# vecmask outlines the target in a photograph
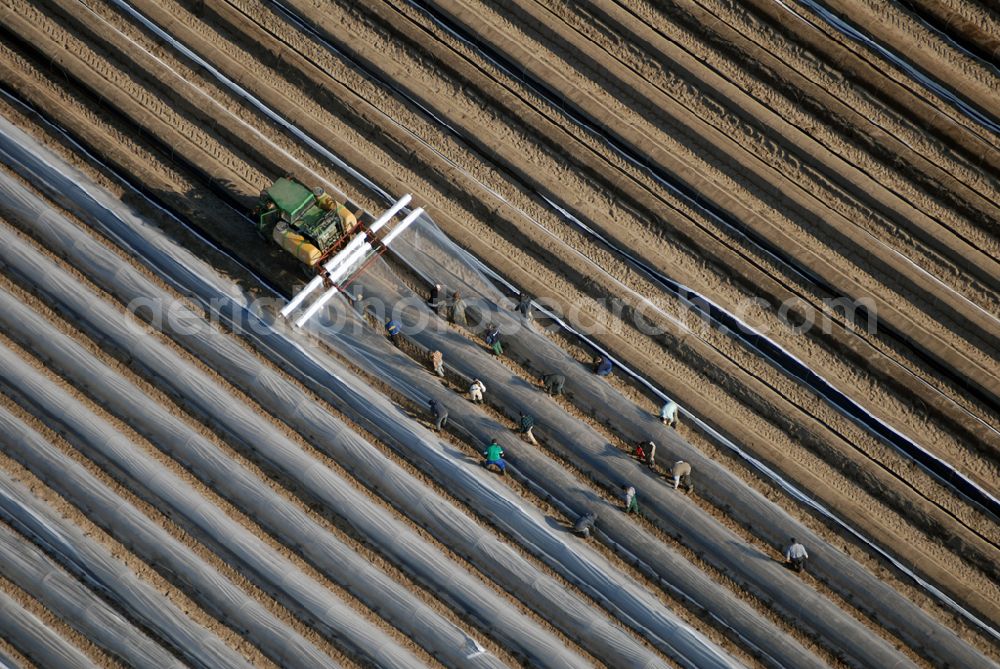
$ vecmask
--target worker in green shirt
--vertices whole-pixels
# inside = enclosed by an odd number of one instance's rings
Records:
[[[483,466],[489,469],[494,466],[501,475],[505,474],[506,464],[503,458],[504,453],[502,448],[498,443],[496,439],[492,439],[483,454],[485,458]]]

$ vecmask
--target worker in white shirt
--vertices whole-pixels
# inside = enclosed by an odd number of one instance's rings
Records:
[[[676,428],[678,421],[678,417],[679,407],[674,401],[668,401],[660,408],[659,417],[662,423],[666,425],[669,424],[671,427]]]
[[[472,402],[479,404],[483,403],[483,393],[487,390],[485,385],[480,379],[474,379],[474,380],[469,389],[470,398]]]
[[[790,544],[785,552],[785,558],[786,562],[794,571],[799,572],[803,570],[805,562],[809,558],[806,548],[794,538],[790,538]]]
[[[620,488],[624,491],[625,497],[625,512],[629,514],[632,513],[639,513],[639,509],[636,490],[634,486],[627,484],[622,484]]]

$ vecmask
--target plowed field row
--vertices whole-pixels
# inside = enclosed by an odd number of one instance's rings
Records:
[[[379,554],[376,547],[365,547],[357,541],[346,537],[321,515],[327,513],[334,514],[334,510],[328,509],[319,514],[315,511],[307,512],[318,522],[325,526],[326,530],[334,533],[351,543],[356,551],[364,555],[367,560],[392,574],[401,583],[397,586],[401,591],[423,593],[423,589],[415,583],[410,581],[391,565],[391,560]],[[301,506],[303,502],[297,501],[297,496],[302,494],[295,483],[282,481],[274,478],[274,474],[268,475],[250,460],[246,459],[238,452],[227,446],[226,443],[216,438],[216,446],[229,454],[233,459],[254,470],[260,478],[260,487],[280,492],[288,499]],[[180,401],[183,406],[182,398],[170,398],[154,386],[155,380],[148,381],[136,376],[123,366],[77,333],[73,336],[78,337],[93,352],[94,356],[106,360],[119,372],[123,372],[136,383],[144,387],[151,397],[150,401],[161,405],[172,406],[174,402]],[[205,490],[210,499],[215,499],[219,506],[229,509],[232,516],[246,526],[252,528],[256,534],[267,539],[267,530],[258,528],[254,522],[232,509],[229,505],[222,501],[187,474],[182,474],[195,485]],[[450,613],[438,602],[428,595],[424,595],[428,605],[463,627],[465,623],[460,622],[458,617]],[[5,285],[16,293],[39,312],[48,313],[47,309],[40,303],[18,289],[5,283]],[[290,558],[295,559],[293,551],[297,548],[282,546],[278,541],[269,541],[275,549]],[[484,644],[498,657],[510,657],[505,650],[489,640],[484,640]],[[376,616],[366,609],[361,608],[357,613],[368,617],[374,626],[386,627],[384,623]],[[293,623],[306,630],[310,638],[317,637],[316,633],[308,630],[308,624],[296,622],[293,615],[285,613]],[[241,398],[239,402],[252,406],[256,406],[253,401],[234,389],[234,395]],[[54,317],[55,325],[62,330],[73,332],[69,325]],[[393,516],[401,519],[405,517],[387,507],[381,512],[387,516]],[[181,471],[178,464],[159,456],[166,462],[165,466],[175,471]],[[324,588],[334,592],[340,591],[338,587],[332,585],[321,576],[316,576],[324,581]],[[435,667],[437,663],[425,654],[422,664]],[[334,469],[338,469],[336,463],[328,458],[324,458],[326,465]],[[567,648],[573,648],[574,644],[567,639],[562,639],[561,644]],[[537,619],[533,624],[549,628],[543,619]],[[227,568],[232,573],[234,578],[239,578],[239,582],[246,583],[246,580],[237,576],[237,571]],[[263,416],[269,415],[270,411],[257,407],[257,412]],[[311,574],[316,572],[299,560],[303,570],[308,570]],[[198,429],[204,434],[209,435],[208,428],[199,425]],[[447,592],[437,592],[436,596],[448,598]],[[266,660],[254,661],[261,666],[267,666]],[[520,607],[524,614],[529,616],[533,615],[527,609]],[[411,642],[401,639],[405,645],[414,648]],[[416,477],[422,480],[426,480],[421,475],[414,473]],[[343,658],[342,654],[333,651],[335,656]],[[186,417],[194,426],[194,418]],[[293,436],[287,429],[283,428],[286,434]],[[135,436],[135,440],[142,442],[141,437]],[[508,663],[512,664],[517,663],[508,658]],[[351,666],[347,660],[343,660],[346,666]],[[171,346],[168,341],[164,340],[165,345]],[[123,257],[122,262],[128,262],[127,258]],[[571,588],[570,584],[564,584],[564,587]],[[117,422],[125,430],[124,424]],[[210,552],[200,549],[210,556]],[[516,603],[516,599],[510,598],[512,602]],[[544,566],[538,567],[545,572]],[[709,634],[716,635],[709,630]],[[215,559],[220,564],[225,564]],[[137,564],[142,564],[140,559]],[[242,642],[244,646],[248,642]],[[197,547],[197,543],[192,544]]]
[[[92,92],[84,95],[93,100],[96,94],[107,97],[109,108],[125,115],[126,123],[114,122],[112,133],[119,133],[123,143],[146,143],[142,133],[147,133],[177,152],[183,159],[182,171],[193,165],[201,172],[200,177],[210,176],[220,189],[229,190],[236,203],[246,203],[268,181],[269,175],[284,172],[293,161],[299,161],[323,175],[330,171],[317,156],[291,142],[268,126],[258,113],[219,87],[201,73],[161,50],[156,41],[138,30],[113,9],[104,5],[94,5],[97,11],[138,43],[159,54],[161,61],[152,60],[113,37],[101,36],[98,30],[72,48],[76,54],[94,54],[93,59],[82,58],[92,75],[84,74],[84,70],[64,62],[78,83],[61,89],[69,92],[70,101],[83,90],[75,86],[89,87]],[[263,74],[260,64],[246,58],[247,52],[230,42],[210,35],[232,35],[226,31],[207,28],[214,20],[223,25],[232,20],[220,5],[212,5],[203,25],[177,7],[171,11],[178,23],[169,27],[174,30],[179,24],[199,32],[220,51],[204,55],[214,62],[243,63],[243,70],[229,70],[229,76],[238,77],[248,87],[259,77],[300,113],[305,108],[318,123],[326,124],[329,134],[334,134],[339,125],[348,137],[369,134],[373,116],[352,117],[345,127],[344,118],[331,113],[331,84],[324,84],[320,91],[306,94],[285,79],[289,71],[286,66],[280,73]],[[982,566],[989,563],[987,546],[975,547],[975,539],[965,545],[973,553],[963,553],[962,559],[949,551],[933,547],[939,540],[937,535],[945,536],[953,531],[948,526],[957,517],[978,533],[992,534],[993,530],[972,510],[953,500],[947,500],[947,492],[907,467],[904,461],[888,465],[895,470],[894,476],[907,484],[894,492],[887,492],[887,479],[867,483],[870,491],[902,508],[911,502],[906,501],[914,489],[920,489],[924,499],[933,500],[939,510],[931,513],[947,512],[951,517],[917,521],[915,515],[902,519],[898,530],[905,533],[914,531],[918,522],[925,525],[910,537],[920,537],[919,531],[927,532],[926,539],[917,539],[925,551],[933,552],[937,560],[950,565],[952,570],[962,571],[962,581],[981,578],[961,563],[967,559]],[[483,197],[467,179],[450,184],[419,169],[420,164],[445,172],[440,160],[433,160],[421,151],[411,156],[421,162],[403,167],[393,155],[399,155],[399,149],[391,145],[398,135],[390,126],[373,126],[387,135],[378,142],[385,154],[372,153],[379,156],[375,161],[381,168],[408,183],[427,184],[431,192],[423,195],[446,211],[445,220],[453,220],[459,212],[477,217],[461,225],[478,230],[489,221],[475,199]],[[775,396],[774,388],[779,388],[776,405],[772,405],[769,420],[776,425],[779,414],[797,415],[814,400],[802,391],[776,379],[768,368],[746,352],[734,347],[710,332],[702,337],[718,350],[725,351],[723,358],[737,361],[738,369],[752,378],[766,379],[764,392]],[[810,430],[818,430],[820,443],[808,447],[836,461],[834,443],[838,438],[853,446],[860,444],[867,448],[872,463],[892,461],[893,455],[878,450],[880,446],[843,420],[832,415],[823,414],[824,420],[837,426],[834,430],[816,424],[814,419],[794,418],[797,423],[810,425]],[[225,225],[217,221],[206,228],[219,239],[232,250],[244,256],[273,279],[280,280],[289,277],[279,262],[272,262],[272,258],[256,258],[252,247],[242,247],[234,242]],[[27,91],[24,85],[29,82],[39,83],[28,68],[21,67],[20,74],[12,73],[9,84],[22,89],[22,94],[41,100],[47,95],[59,97],[60,89]],[[531,203],[529,194],[522,191],[519,183],[506,183],[501,186],[516,195],[537,218],[551,221],[552,216],[536,203]],[[438,133],[437,141],[453,155],[462,156],[465,168],[483,174],[488,174],[488,165],[472,163],[472,157]],[[661,363],[667,368],[681,364],[680,370],[695,368],[696,356],[685,361],[682,354],[673,353]],[[979,460],[959,450],[952,450],[949,455],[974,468],[989,467],[988,460]],[[563,231],[558,233],[576,247],[587,248],[588,255],[600,256],[586,239]],[[781,444],[789,443],[789,437],[759,421],[754,429],[765,429],[768,437]],[[523,217],[520,223],[503,229],[508,241],[525,235]],[[610,257],[601,257],[602,265],[615,268],[615,274],[626,277],[628,270]],[[656,294],[656,287],[632,279],[627,283],[645,294]],[[4,55],[13,61],[24,55],[33,60],[23,44]],[[150,173],[134,171],[137,180],[154,182],[156,167],[149,167]],[[858,456],[845,448],[840,466],[850,470],[847,463]],[[729,386],[729,392],[738,395],[746,393],[738,389],[747,385],[746,379]],[[631,336],[629,345],[639,350],[645,346],[637,336]],[[855,484],[844,477],[843,493],[855,490]],[[136,170],[136,161],[122,157],[116,159]],[[59,15],[68,6],[53,2],[53,11]],[[447,205],[442,196],[458,199],[459,207]],[[831,481],[844,476],[833,470],[825,470]],[[42,25],[51,25],[44,16],[31,17]],[[268,138],[265,142],[247,131],[248,127]],[[180,86],[178,82],[197,82],[197,89]],[[197,186],[183,196],[192,197],[203,188]],[[760,407],[760,399],[751,398],[749,406]],[[722,406],[733,400],[720,397],[718,405]],[[86,107],[78,107],[78,118],[86,114]],[[187,93],[198,89],[204,92],[204,97]],[[800,462],[805,463],[806,451],[799,451]],[[599,319],[606,318],[599,310],[592,315]],[[160,63],[170,63],[170,70],[164,70]],[[989,580],[980,580],[982,587],[988,587]],[[551,285],[563,285],[563,281],[555,279]],[[826,437],[827,431],[833,432],[837,438]],[[218,56],[225,54],[232,60],[225,61]],[[359,140],[354,148],[365,145],[364,140]],[[47,47],[35,44],[44,54]],[[118,67],[108,67],[114,61],[118,61]],[[984,477],[993,476],[987,468]],[[135,127],[144,129],[135,135]],[[795,409],[788,411],[789,401]],[[92,52],[94,44],[102,45]],[[85,35],[86,26],[79,26]],[[606,284],[612,291],[615,284]],[[816,467],[826,466],[814,461]],[[69,117],[57,117],[62,122]],[[662,360],[661,350],[656,356]],[[307,75],[302,81],[311,81]]]
[[[396,643],[415,649],[412,643],[322,574],[287,547],[271,537],[272,529],[260,526],[186,471],[181,464],[164,455],[115,416],[109,415],[78,390],[70,387],[14,343],[7,342],[8,347],[21,352],[31,364],[47,375],[51,382],[64,387],[117,430],[128,437],[130,442],[161,463],[163,468],[177,474],[209,504],[225,510],[228,518],[246,528],[299,570],[322,583],[323,588],[353,602],[355,614],[363,617],[396,637]],[[253,582],[227,563],[228,555],[213,555],[213,548],[200,545],[196,528],[177,526],[158,511],[154,504],[138,498],[126,482],[124,487],[113,478],[85,460],[81,460],[109,486],[138,507],[247,592],[248,598],[255,598],[286,624],[295,629],[344,666],[353,665],[336,646],[340,640],[327,641],[294,614],[275,602]],[[290,490],[280,486],[255,465],[212,434],[210,430],[176,408],[178,416],[236,462],[255,471],[260,478],[259,486],[279,493],[330,532],[347,541],[370,562],[381,565],[404,583],[397,587],[414,592],[422,591],[371,551],[345,535],[321,515],[307,509]],[[143,389],[148,395],[150,403],[162,406],[173,406],[173,402],[153,385],[137,376],[126,367],[93,344],[89,339],[56,316],[41,301],[3,279],[3,288],[51,320],[53,327],[83,344],[92,355]],[[189,615],[197,619],[211,621],[211,627],[219,627],[218,623],[169,583],[169,579],[157,582],[158,589],[167,589]],[[127,562],[135,571],[148,577],[153,573],[141,558],[133,557]],[[232,646],[244,652],[252,648],[253,639],[242,640],[228,631]],[[75,524],[85,524],[81,512],[62,502],[60,508],[71,511]],[[251,651],[251,659],[256,666],[270,666],[270,662],[257,651]],[[421,663],[432,666],[437,664],[429,655],[423,654]],[[112,551],[119,555],[129,555],[126,549],[119,547]],[[445,611],[441,605],[428,600],[429,605]],[[9,228],[5,228],[5,234],[18,234]],[[68,447],[67,453],[74,456],[74,448]],[[38,423],[26,414],[21,414],[33,423]],[[247,398],[241,397],[240,401],[252,404]]]
[[[653,225],[651,230],[649,221],[661,221],[665,213],[662,206],[674,202],[661,196],[656,200],[650,200],[647,193],[645,198],[607,202],[607,197],[600,198],[598,193],[591,198],[583,197],[582,193],[594,183],[608,184],[603,192],[634,193],[627,190],[628,184],[610,183],[608,177],[610,164],[591,163],[592,167],[585,173],[586,177],[577,179],[580,183],[567,184],[560,189],[550,184],[557,180],[568,181],[569,177],[564,176],[565,165],[571,161],[580,162],[579,153],[573,154],[552,145],[556,143],[549,140],[547,148],[553,157],[553,168],[548,172],[543,172],[547,179],[534,171],[530,172],[533,181],[528,182],[529,186],[539,190],[548,197],[562,203],[593,228],[600,230],[621,246],[632,249],[634,253],[658,266],[666,268],[669,273],[677,275],[677,266],[675,250],[669,246],[654,241],[657,225]],[[511,160],[522,175],[525,168],[520,166],[528,157],[537,163],[538,153],[533,153],[526,157],[522,151],[504,151],[503,143],[498,140],[506,135],[496,134],[497,140],[491,140],[487,137],[483,137],[484,133],[480,123],[473,129],[469,123],[462,124],[462,116],[446,107],[434,107],[432,98],[420,92],[434,86],[428,81],[426,85],[415,85],[410,89],[414,96],[453,125],[465,129],[465,136],[469,141],[479,145],[486,151],[493,153],[502,153],[505,160]],[[458,14],[469,19],[477,26],[477,31],[494,36],[503,34],[501,45],[510,45],[508,53],[521,55],[511,57],[515,61],[523,61],[535,68],[534,73],[545,81],[547,75],[542,75],[543,68],[550,73],[557,71],[546,64],[553,59],[537,61],[524,55],[538,50],[530,47],[518,52],[519,47],[512,45],[512,38],[508,37],[508,31],[498,31],[479,14],[470,12],[462,13],[459,9],[455,9]],[[708,181],[710,174],[696,168],[693,172],[681,163],[678,168],[682,174],[693,175],[691,179],[703,189],[703,195],[718,202],[728,203],[727,207],[734,206],[728,188],[722,192]],[[584,101],[572,103],[578,107],[584,107],[586,102],[595,99],[591,89],[582,84],[565,95],[570,99]],[[521,96],[529,103],[522,112],[508,122],[516,127],[524,125],[526,119],[530,119],[535,111],[531,106],[535,104],[529,91]],[[959,370],[970,371],[963,362],[956,358],[938,368],[936,372],[939,376],[943,373],[947,376],[955,376]],[[675,277],[714,297],[713,291],[718,291],[717,282],[706,286],[695,277],[693,284],[685,275]],[[493,95],[494,99],[503,99],[508,90],[520,95],[521,88],[517,83],[507,83],[504,77],[500,77],[500,81],[505,84],[506,91],[502,85]],[[590,117],[595,125],[604,126],[610,124],[611,114],[594,107],[596,109]],[[637,129],[633,133],[631,146],[640,146],[641,140],[637,137],[646,137],[651,134]],[[540,129],[531,131],[531,136],[543,138],[535,140],[543,146],[547,145],[541,142],[550,134]],[[741,301],[730,298],[720,300],[732,309],[740,310]],[[691,252],[695,257],[706,247],[696,238],[696,242],[692,244]],[[879,324],[892,324],[893,318],[879,311]],[[568,200],[563,200],[559,194],[565,192],[581,193]],[[700,226],[705,226],[704,212],[694,214]],[[677,230],[686,236],[691,239],[690,226]],[[603,96],[600,100],[613,100],[621,96],[614,95],[612,90],[612,94]],[[780,276],[783,272],[787,273],[787,268],[778,268],[770,273]],[[814,306],[823,312],[822,302],[814,297]],[[791,347],[795,345],[794,339],[806,339],[806,337],[787,337]],[[431,49],[426,40],[422,40],[419,46],[425,50]],[[846,295],[868,295],[865,291],[857,292],[847,291]],[[809,271],[818,271],[821,276],[824,271],[811,264]],[[940,343],[933,347],[939,354],[944,350]],[[483,83],[480,76],[479,86],[489,91],[489,85]],[[490,74],[494,69],[487,64],[482,68]],[[644,212],[637,219],[632,216],[633,211]],[[814,339],[820,335],[810,331],[808,339]],[[682,218],[680,222],[668,221],[674,226],[686,223]],[[658,261],[657,257],[661,252],[669,257]],[[609,211],[613,212],[613,222],[606,216]],[[907,337],[913,332],[913,328],[906,327]],[[447,35],[439,35],[443,42],[448,42]],[[463,73],[467,77],[476,82],[475,76]],[[732,236],[732,232],[728,231],[722,239]],[[368,62],[374,62],[373,56],[367,55]],[[453,45],[458,53],[466,51]],[[757,257],[749,256],[752,262],[757,262]],[[983,377],[988,387],[992,382]],[[441,55],[441,63],[449,62]],[[774,297],[768,296],[768,301],[774,301]],[[981,413],[988,417],[989,410]],[[841,294],[835,291],[830,297]],[[546,126],[544,117],[540,123]],[[537,106],[544,110],[545,104]],[[845,383],[844,387],[850,388],[850,384]],[[387,26],[390,18],[385,18]],[[760,221],[751,215],[754,221]],[[560,78],[553,74],[553,79]],[[824,262],[820,267],[827,267]],[[859,333],[863,338],[866,333]],[[368,43],[362,39],[361,44]],[[407,36],[416,39],[412,34]],[[624,127],[632,129],[632,125]],[[769,327],[770,332],[776,330]],[[661,151],[657,156],[663,156]],[[948,370],[954,370],[950,375]],[[388,70],[391,75],[393,70]]]

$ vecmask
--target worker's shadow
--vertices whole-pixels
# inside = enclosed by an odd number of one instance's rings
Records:
[[[733,546],[746,557],[758,560],[771,562],[775,560],[750,546],[749,546],[741,542],[731,540],[726,542]]]
[[[448,455],[458,460],[462,460],[468,462],[475,463],[479,462],[480,459],[460,450],[450,446],[446,446],[443,451]]]
[[[624,451],[613,444],[609,442],[605,444],[602,454],[602,457],[608,458],[615,457],[619,457]]]
[[[551,516],[546,516],[545,519],[547,524],[554,529],[561,532],[566,533],[571,533],[572,527],[563,522],[556,518]]]

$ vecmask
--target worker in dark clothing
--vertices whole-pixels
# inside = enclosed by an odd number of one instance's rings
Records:
[[[494,469],[501,475],[505,475],[506,464],[503,459],[504,453],[502,448],[498,443],[496,439],[492,439],[487,448],[482,453],[485,459],[482,465],[488,469]]]
[[[595,360],[593,365],[595,373],[599,376],[609,376],[613,367],[611,360],[604,356],[598,356]]]
[[[562,394],[566,380],[564,375],[552,373],[554,374],[546,374],[541,377],[543,383],[546,391],[549,395],[553,395],[557,396]]]
[[[642,443],[642,447],[645,452],[645,462],[651,469],[655,469],[655,462],[656,444],[652,440],[648,440]]]
[[[538,443],[533,434],[534,420],[533,416],[519,411],[520,427],[520,431],[531,444],[538,445]]]
[[[589,538],[597,519],[597,514],[593,512],[589,512],[581,516],[580,516],[574,525],[573,529],[573,533],[584,538]]]
[[[448,412],[446,408],[434,399],[429,400],[430,411],[435,422],[435,431],[440,431],[448,423]]]
[[[521,314],[526,320],[531,321],[533,318],[531,307],[531,300],[526,292],[522,291],[519,296],[519,300],[514,310]]]
[[[491,323],[487,328],[485,335],[485,343],[490,346],[494,354],[498,357],[502,355],[503,351],[502,345],[500,339],[500,334],[499,327],[496,325]]]
[[[431,296],[428,304],[439,316],[443,316],[447,305],[447,297],[444,291],[444,287],[440,284],[436,284],[431,290]]]
[[[797,572],[803,571],[805,563],[809,556],[805,547],[794,538],[790,538],[790,544],[785,552],[785,559],[790,568]]]
[[[389,339],[396,347],[400,347],[401,324],[395,320],[389,320],[385,326]]]
[[[635,458],[644,462],[651,468],[655,468],[655,461],[656,443],[650,440],[646,440],[637,442],[635,448]]]
[[[463,326],[467,325],[466,310],[466,304],[461,297],[459,291],[455,291],[452,295],[450,306],[450,314],[452,323]]]

